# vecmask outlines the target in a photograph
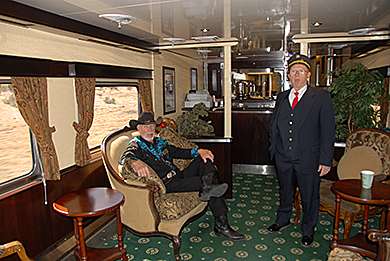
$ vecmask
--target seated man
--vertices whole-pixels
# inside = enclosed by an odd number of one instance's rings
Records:
[[[218,172],[213,164],[214,156],[210,150],[198,148],[190,149],[182,149],[169,144],[164,140],[155,136],[155,130],[156,124],[160,124],[162,119],[159,116],[156,122],[150,112],[143,112],[137,120],[131,120],[129,123],[130,127],[139,131],[140,135],[131,140],[126,150],[122,155],[120,161],[123,165],[124,159],[130,159],[137,172],[138,176],[143,177],[150,178],[150,172],[144,162],[152,168],[162,180],[166,188],[166,193],[199,191],[199,196],[200,200],[208,202],[215,219],[214,233],[219,237],[223,236],[230,240],[236,241],[245,239],[245,236],[233,230],[228,223],[227,216],[228,208],[222,196],[226,191],[228,187],[227,183],[221,184],[217,183]],[[173,158],[190,159],[195,158],[188,167],[181,171],[173,164]]]

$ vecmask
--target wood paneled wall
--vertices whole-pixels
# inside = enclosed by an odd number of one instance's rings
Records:
[[[83,167],[72,167],[61,172],[61,181],[51,181],[47,182],[48,205],[44,205],[44,193],[42,184],[35,186],[24,191],[4,199],[0,201],[0,245],[14,240],[18,240],[22,242],[26,249],[27,253],[30,257],[35,258],[43,253],[53,245],[62,240],[73,232],[73,223],[72,219],[60,215],[53,210],[52,205],[55,200],[66,193],[76,190],[91,187],[110,187],[108,179],[101,158]],[[19,261],[17,255],[13,255],[3,259],[7,261]]]

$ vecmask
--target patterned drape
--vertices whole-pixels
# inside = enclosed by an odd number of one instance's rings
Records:
[[[141,104],[143,111],[148,111],[154,114],[153,109],[152,95],[151,84],[151,80],[139,80],[139,95],[140,93]]]
[[[52,138],[52,133],[56,131],[54,127],[49,127],[48,108],[47,79],[43,77],[11,77],[16,101],[19,110],[23,118],[35,136],[40,147],[45,175],[46,180],[60,180],[60,176],[59,165],[57,156]]]
[[[88,132],[92,125],[94,113],[95,84],[96,78],[75,78],[76,99],[77,99],[79,119],[79,123],[73,121],[73,126],[77,133],[75,141],[75,162],[77,166],[83,166],[91,159],[91,155],[88,144],[87,139],[89,135]]]

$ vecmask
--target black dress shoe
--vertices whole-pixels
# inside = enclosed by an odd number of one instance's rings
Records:
[[[302,240],[301,241],[301,245],[304,247],[308,248],[312,246],[314,238],[314,235],[309,235],[311,236],[303,236]]]
[[[276,223],[274,223],[274,224],[269,227],[268,226],[268,231],[271,233],[276,233],[286,228],[289,228],[290,226],[290,224],[282,225],[280,225]]]

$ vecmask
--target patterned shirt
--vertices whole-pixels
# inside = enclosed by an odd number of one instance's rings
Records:
[[[125,159],[129,159],[140,160],[150,166],[161,178],[166,176],[169,172],[173,170],[178,172],[179,170],[173,163],[173,158],[185,159],[189,159],[194,158],[199,156],[198,151],[199,148],[187,149],[179,148],[168,144],[168,142],[163,139],[156,137],[154,138],[153,142],[149,142],[144,139],[140,136],[137,136],[130,141],[128,146],[125,151],[122,155],[120,159],[120,164],[123,164]]]

